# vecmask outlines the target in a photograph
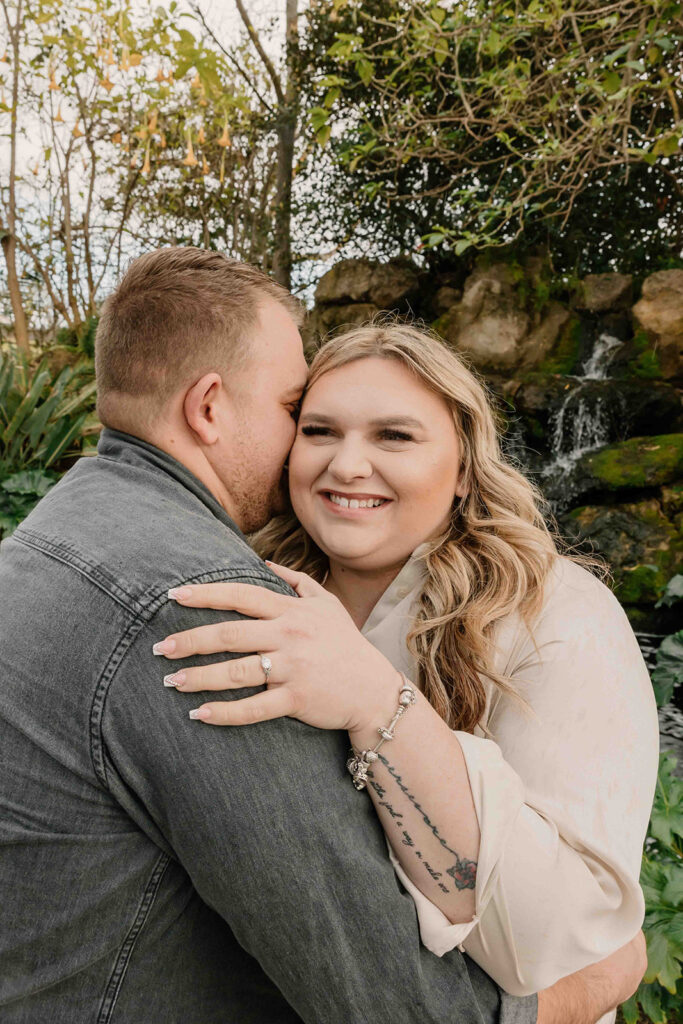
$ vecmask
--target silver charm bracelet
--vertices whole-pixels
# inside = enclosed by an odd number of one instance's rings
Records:
[[[388,727],[377,730],[381,738],[374,749],[357,752],[353,747],[350,752],[351,755],[347,761],[347,768],[353,779],[353,784],[358,791],[366,788],[368,771],[372,763],[378,760],[378,752],[383,743],[394,739],[394,728],[401,716],[416,702],[417,696],[416,690],[408,681],[404,674],[400,673],[403,684],[400,689],[398,707]]]

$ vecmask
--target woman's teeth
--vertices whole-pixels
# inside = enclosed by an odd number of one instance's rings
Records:
[[[345,508],[349,508],[353,509],[360,508],[375,508],[385,503],[385,499],[368,499],[364,500],[350,499],[331,493],[327,494],[331,502]]]

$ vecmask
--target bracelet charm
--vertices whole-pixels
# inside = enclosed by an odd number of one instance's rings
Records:
[[[399,694],[398,707],[388,727],[377,730],[381,738],[373,750],[356,751],[353,747],[350,753],[351,755],[347,761],[347,768],[353,779],[353,784],[358,791],[366,788],[369,769],[372,763],[378,760],[378,751],[384,742],[393,740],[395,726],[399,719],[416,701],[417,693],[415,689],[408,681],[403,673],[401,673],[402,685]]]

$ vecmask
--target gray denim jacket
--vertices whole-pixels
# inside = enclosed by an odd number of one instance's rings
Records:
[[[176,1024],[485,1024],[534,1024],[537,999],[505,996],[475,964],[456,950],[439,959],[420,945],[414,904],[395,877],[371,800],[354,789],[344,766],[349,741],[343,732],[321,731],[289,718],[233,729],[212,728],[189,720],[188,710],[204,698],[163,688],[164,662],[152,655],[152,644],[172,631],[227,618],[227,613],[183,608],[167,598],[167,589],[184,582],[238,580],[288,592],[257,557],[210,492],[177,461],[138,438],[104,429],[97,457],[80,460],[0,548],[0,874],[2,885],[0,940],[0,1019],[6,1024]],[[234,690],[218,696],[230,701],[254,690]]]

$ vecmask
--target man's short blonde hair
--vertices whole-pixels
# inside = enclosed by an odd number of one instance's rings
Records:
[[[260,304],[269,299],[281,303],[299,327],[304,316],[301,302],[257,268],[217,252],[191,247],[169,247],[150,252],[133,261],[116,289],[102,305],[95,343],[95,365],[98,388],[97,414],[105,425],[120,425],[124,409],[130,409],[132,399],[149,398],[144,404],[150,414],[161,409],[174,392],[212,370],[228,374],[244,365],[248,357],[250,335],[258,321]]]

